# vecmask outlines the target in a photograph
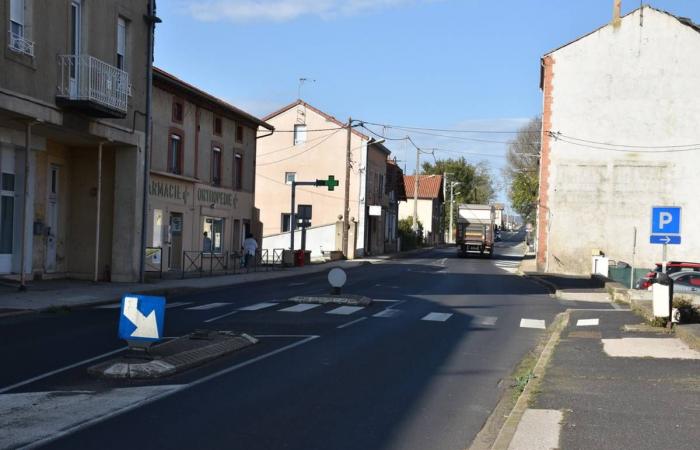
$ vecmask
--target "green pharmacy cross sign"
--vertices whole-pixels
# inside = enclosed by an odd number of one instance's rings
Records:
[[[328,191],[334,191],[335,187],[339,186],[339,181],[335,179],[333,175],[329,175],[327,180],[321,180],[317,179],[315,185],[318,186],[326,186],[328,187]]]

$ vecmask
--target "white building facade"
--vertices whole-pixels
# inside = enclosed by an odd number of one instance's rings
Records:
[[[599,250],[612,259],[632,263],[635,227],[637,232],[635,267],[649,267],[661,260],[662,246],[649,244],[652,206],[680,206],[682,210],[682,245],[669,246],[667,259],[696,261],[700,256],[700,203],[697,196],[700,186],[700,128],[697,123],[700,118],[700,28],[688,20],[646,6],[542,57],[543,125],[538,222],[537,262],[540,270],[572,274],[590,274],[592,251]]]

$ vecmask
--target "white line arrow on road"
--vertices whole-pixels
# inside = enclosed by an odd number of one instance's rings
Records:
[[[137,327],[131,335],[132,337],[151,338],[155,339],[159,338],[155,311],[152,311],[148,316],[144,316],[137,308],[138,302],[138,298],[132,297],[125,297],[124,316]]]

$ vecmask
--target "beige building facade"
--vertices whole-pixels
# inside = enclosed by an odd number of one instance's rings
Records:
[[[345,123],[303,101],[299,100],[263,118],[276,128],[275,134],[259,141],[256,175],[256,204],[260,211],[264,237],[275,238],[275,243],[284,241],[282,234],[289,236],[291,204],[291,181],[312,181],[333,175],[341,184],[332,191],[318,187],[300,186],[296,188],[296,205],[310,206],[312,211],[311,227],[331,227],[343,219],[345,183],[350,183],[350,220],[353,224],[350,253],[361,255],[369,252],[382,254],[384,233],[386,161],[390,151],[380,144],[374,143],[371,138],[353,129],[350,136],[351,158],[352,163],[349,181],[345,177],[346,167],[347,127]],[[340,250],[333,241],[326,246],[326,250]],[[297,240],[294,248],[300,248],[301,243]]]
[[[147,40],[149,27],[143,17],[148,14],[146,2],[138,0],[105,0],[99,3],[82,0],[11,0],[0,4],[0,161],[0,275],[11,278],[53,278],[64,277],[134,282],[139,276],[141,207],[143,187],[144,131],[146,103]]]
[[[414,204],[417,211],[418,222],[422,227],[424,243],[433,244],[438,244],[444,242],[444,231],[442,225],[442,218],[444,205],[443,186],[443,177],[440,175],[419,175],[417,202],[414,197],[415,187],[415,176],[406,175],[404,178],[404,183],[407,201],[403,201],[399,203],[399,220],[413,218],[414,212]]]
[[[270,134],[272,126],[239,109],[212,96],[160,69],[155,69],[153,102],[154,120],[149,186],[149,201],[147,235],[148,250],[147,267],[151,271],[160,269],[162,263],[163,271],[192,271],[200,266],[220,268],[233,262],[247,233],[253,233],[259,242],[261,237],[258,214],[254,206],[255,194],[255,166],[258,126]]]

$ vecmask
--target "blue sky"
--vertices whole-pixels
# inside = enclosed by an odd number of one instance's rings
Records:
[[[159,0],[157,13],[164,21],[158,25],[156,39],[156,65],[260,117],[296,99],[299,77],[317,80],[303,85],[302,98],[344,121],[349,116],[371,122],[421,127],[494,131],[514,131],[528,119],[541,113],[542,98],[539,88],[539,65],[541,55],[610,21],[613,0],[174,0]],[[488,161],[498,182],[505,144],[452,139],[416,134],[411,135],[420,146],[441,148],[435,153],[439,159],[463,154],[471,162]],[[650,0],[650,5],[700,22],[700,2],[693,0]],[[416,154],[407,153],[404,143],[387,143],[394,154],[412,173]],[[472,138],[504,142],[512,135],[476,133],[462,135]],[[638,1],[622,0],[623,14],[640,6]],[[405,136],[406,131],[387,129],[388,136]],[[502,189],[498,198],[505,200]]]

